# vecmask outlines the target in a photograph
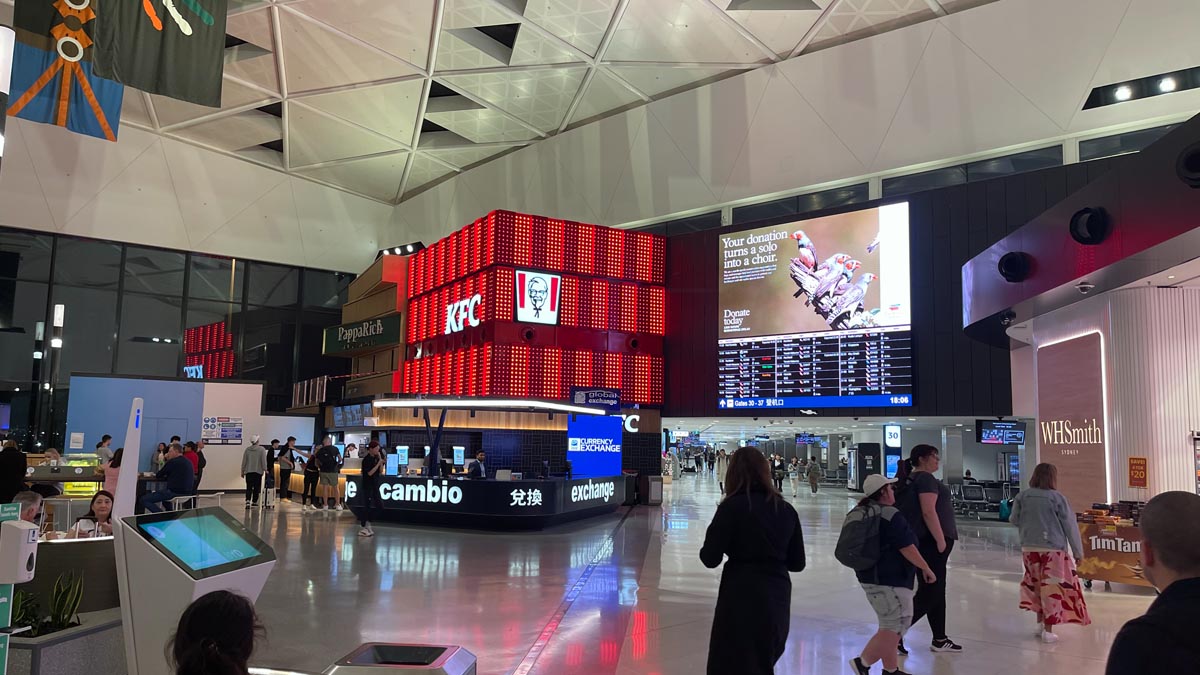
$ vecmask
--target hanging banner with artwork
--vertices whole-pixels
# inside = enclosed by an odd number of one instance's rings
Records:
[[[124,88],[121,84],[98,76],[93,71],[93,63],[96,14],[91,0],[16,0],[13,27],[16,33],[7,114],[36,122],[56,125],[78,133],[116,141]]]

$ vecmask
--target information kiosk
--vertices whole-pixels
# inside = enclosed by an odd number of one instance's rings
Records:
[[[193,600],[213,591],[227,590],[239,593],[255,601],[263,588],[276,560],[273,550],[221,508],[212,507],[121,518],[116,532],[117,567],[128,670],[129,675],[170,675],[164,656],[164,648],[182,613]]]

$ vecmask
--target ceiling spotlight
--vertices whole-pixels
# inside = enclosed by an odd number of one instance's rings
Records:
[[[151,342],[158,343],[161,341],[160,338],[156,337],[153,337]]]
[[[1174,275],[1170,275],[1166,278],[1169,280],[1173,280],[1177,277]]]
[[[1114,98],[1118,101],[1127,101],[1131,99],[1133,95],[1133,91],[1128,85],[1123,85],[1116,88],[1114,92]]]
[[[43,388],[45,390],[49,390],[50,388],[50,383],[46,382],[48,383],[44,383]]]
[[[63,346],[63,342],[62,338],[55,337],[51,339],[51,348],[60,348]]]
[[[1158,90],[1163,93],[1167,93],[1175,91],[1178,85],[1174,77],[1165,77],[1158,81]]]
[[[408,253],[412,253],[414,250],[414,246],[411,244],[409,244],[405,246],[405,251]]]
[[[402,249],[399,247],[395,247],[392,252],[398,255],[402,254]],[[409,249],[409,252],[411,252],[411,246],[410,244],[407,248]]]
[[[172,343],[172,340],[169,338],[165,338],[164,337],[163,342],[168,344]]]
[[[908,421],[913,422],[917,421],[916,418],[908,418]]]
[[[43,352],[39,350],[40,351],[34,351],[33,353],[33,357],[35,360],[39,360],[43,358]]]
[[[961,423],[956,423],[955,427],[962,427],[965,426]]]
[[[380,251],[381,256],[386,256],[391,255],[391,251],[387,249],[384,249]]]
[[[15,387],[14,390],[16,392],[20,392],[20,387]]]

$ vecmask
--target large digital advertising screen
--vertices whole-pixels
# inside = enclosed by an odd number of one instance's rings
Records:
[[[727,409],[912,406],[913,398],[908,204],[902,203],[831,216],[791,222],[720,236],[719,240],[719,408]]]
[[[595,415],[576,415],[568,421],[568,439],[567,460],[570,464],[572,477],[577,478],[601,477],[620,475],[622,468],[622,437],[624,425],[621,416]]]

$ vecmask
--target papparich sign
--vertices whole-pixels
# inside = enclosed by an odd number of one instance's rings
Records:
[[[323,349],[322,354],[331,355],[380,346],[401,344],[401,319],[399,314],[384,317],[372,319],[326,328],[324,332]]]
[[[1039,460],[1057,465],[1058,471],[1058,488],[1078,512],[1089,507],[1092,503],[1109,501],[1108,484],[1107,445],[1104,402],[1105,393],[1101,337],[1099,333],[1093,333],[1038,348],[1036,356],[1038,400]]]

